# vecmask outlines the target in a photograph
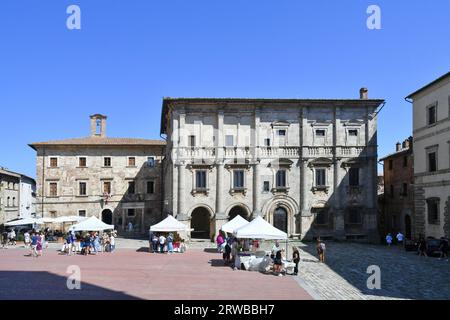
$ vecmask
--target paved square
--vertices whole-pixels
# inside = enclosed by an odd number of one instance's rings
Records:
[[[72,256],[60,255],[53,249],[46,250],[43,257],[36,258],[23,256],[28,253],[25,249],[0,250],[0,299],[104,299],[191,300],[268,300],[311,299],[310,295],[298,285],[293,277],[277,277],[256,272],[239,271],[223,266],[220,255],[216,253],[209,253],[199,249],[191,250],[184,254],[161,255],[148,253],[141,249],[119,249],[112,254],[107,253],[94,256]],[[77,265],[81,268],[82,290],[68,290],[66,285],[67,281],[67,267],[71,265]]]

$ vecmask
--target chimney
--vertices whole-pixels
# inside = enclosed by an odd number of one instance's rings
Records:
[[[404,147],[402,148],[406,149],[409,149],[410,145],[410,143],[409,139],[406,139],[403,143]]]
[[[363,100],[367,100],[368,98],[368,89],[364,87],[360,89],[360,99]]]
[[[90,116],[91,122],[90,128],[91,130],[91,137],[99,137],[103,138],[106,137],[106,124],[107,116],[99,114],[97,114]]]
[[[401,144],[402,143],[398,142],[396,144],[396,152],[397,152],[401,150]]]

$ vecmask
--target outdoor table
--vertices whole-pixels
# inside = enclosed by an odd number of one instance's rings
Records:
[[[282,266],[284,270],[285,270],[287,274],[292,274],[294,273],[294,269],[296,265],[296,264],[290,261],[284,260],[282,260]]]

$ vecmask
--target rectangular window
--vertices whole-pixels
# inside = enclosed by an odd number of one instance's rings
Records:
[[[86,196],[87,192],[87,186],[86,182],[80,182],[79,185],[79,195],[82,196]]]
[[[135,215],[135,209],[128,209],[127,212],[128,217],[134,217]]]
[[[109,181],[104,181],[103,184],[103,190],[104,194],[111,194],[111,182]]]
[[[284,136],[282,137],[286,136],[286,130],[278,130],[278,136]]]
[[[87,165],[87,159],[84,157],[80,157],[79,160],[79,167],[86,167]]]
[[[263,192],[269,192],[270,190],[270,182],[268,181],[264,181],[263,186]]]
[[[278,170],[276,176],[276,187],[279,188],[285,188],[286,186],[286,170]]]
[[[326,186],[326,170],[324,169],[316,169],[316,186]]]
[[[226,135],[225,140],[225,145],[228,147],[233,147],[234,145],[234,136],[232,135]]]
[[[104,167],[111,167],[111,158],[109,157],[105,157],[104,160]]]
[[[359,168],[350,168],[349,171],[349,185],[355,187],[359,186]]]
[[[196,139],[195,135],[192,135],[188,136],[188,146],[191,147],[195,147],[196,145],[196,141],[195,137]]]
[[[355,208],[350,208],[348,214],[348,223],[353,224],[361,224],[362,222],[362,218],[359,210]]]
[[[155,189],[155,185],[154,181],[147,181],[147,194],[154,194]]]
[[[129,181],[128,184],[128,191],[127,189],[128,194],[133,195],[131,194],[135,194],[135,181]]]
[[[409,157],[405,156],[403,158],[403,167],[407,167],[408,165],[408,158]]]
[[[79,210],[79,216],[82,217],[86,217],[86,210]]]
[[[49,193],[51,197],[56,197],[58,195],[57,188],[57,183],[50,183],[49,186]]]
[[[428,170],[429,172],[433,172],[437,171],[437,161],[436,152],[432,152],[428,153]]]
[[[56,218],[57,216],[57,212],[55,211],[51,211],[49,212],[50,214],[51,219],[52,218]]]
[[[329,224],[329,218],[328,211],[327,209],[319,208],[312,208],[311,211],[315,218],[314,223],[316,225],[320,225],[325,226]]]
[[[235,170],[234,173],[233,185],[234,189],[240,189],[244,188],[244,171],[242,170]]]
[[[147,160],[147,166],[152,168],[155,167],[155,158],[153,157],[148,157]]]
[[[348,131],[349,135],[349,136],[356,137],[358,136],[358,130],[354,129],[352,129]]]
[[[435,105],[428,107],[428,111],[427,109],[428,115],[428,125],[432,125],[432,124],[436,123],[437,119],[436,114],[436,105]]]
[[[393,159],[389,160],[388,165],[388,169],[391,170],[393,169],[393,160],[391,160]]]
[[[206,189],[206,176],[207,172],[204,170],[200,170],[196,171],[196,188],[199,189]]]
[[[54,157],[50,158],[50,167],[58,167],[58,158]]]
[[[439,198],[430,198],[432,199],[427,199],[427,207],[428,219],[428,223],[433,224],[439,224],[439,205],[440,203]]]
[[[136,158],[134,157],[129,157],[128,160],[128,166],[131,167],[135,167],[136,165]]]
[[[264,144],[266,147],[270,147],[271,146],[271,142],[270,138],[266,138],[265,140],[264,138]]]
[[[325,137],[325,130],[321,129],[319,129],[315,131],[317,137]]]

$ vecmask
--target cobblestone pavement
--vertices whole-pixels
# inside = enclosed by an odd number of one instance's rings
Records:
[[[450,299],[450,262],[432,257],[420,257],[413,252],[407,252],[402,248],[349,243],[338,243],[328,242],[327,247],[326,264],[318,263],[314,244],[300,244],[301,252],[301,259],[299,275],[297,279],[302,286],[313,291],[312,296],[317,299],[337,300],[358,299],[368,300],[383,299]],[[378,265],[381,270],[381,290],[368,290],[367,285],[367,280],[371,274],[367,273],[367,268],[372,265]]]

